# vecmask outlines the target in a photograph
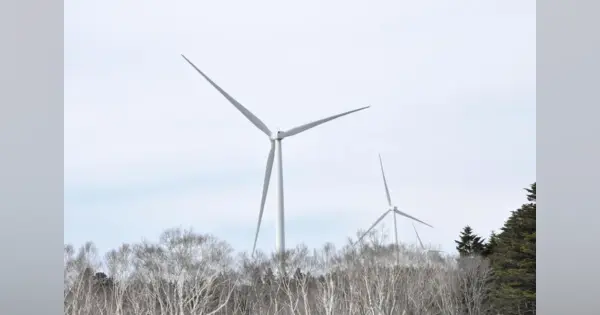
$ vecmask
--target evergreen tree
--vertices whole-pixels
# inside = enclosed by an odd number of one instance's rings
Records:
[[[536,184],[534,183],[527,190],[527,198],[530,202],[513,212],[495,239],[496,245],[490,257],[494,274],[495,289],[493,293],[494,303],[498,308],[508,314],[535,314],[536,286],[536,202]]]
[[[482,253],[483,257],[490,257],[493,253],[498,243],[498,235],[493,231],[492,231],[487,243],[484,245],[484,249]]]
[[[536,202],[536,183],[533,183],[530,187],[525,189],[528,193],[527,197],[528,201],[532,202]]]
[[[471,256],[475,255],[479,255],[483,253],[485,248],[483,239],[475,234],[470,226],[465,226],[459,235],[459,240],[455,240],[456,245],[457,244],[456,248],[459,253],[461,257]]]

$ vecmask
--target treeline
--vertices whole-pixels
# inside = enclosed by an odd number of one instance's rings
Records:
[[[530,202],[513,212],[500,232],[485,240],[466,227],[457,242],[458,256],[423,250],[415,246],[402,245],[398,248],[373,233],[366,242],[337,249],[328,243],[322,249],[309,251],[304,245],[288,251],[284,257],[268,256],[259,252],[252,258],[244,253],[236,255],[228,244],[212,236],[179,229],[165,231],[157,243],[126,244],[108,253],[101,260],[91,242],[76,251],[72,246],[65,246],[65,314],[149,315],[154,314],[192,315],[201,314],[411,314],[419,315],[440,314],[535,314],[535,183],[528,189]],[[279,270],[281,258],[285,262],[286,270]]]

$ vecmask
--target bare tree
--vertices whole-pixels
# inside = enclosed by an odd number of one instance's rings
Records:
[[[65,246],[64,254],[65,258],[65,269],[64,273],[65,277],[65,312],[72,314],[93,314],[98,312],[103,306],[98,305],[97,301],[94,297],[94,270],[98,270],[101,265],[97,254],[97,250],[93,243],[89,242],[81,247],[76,254],[73,247],[69,245]]]
[[[211,236],[180,229],[171,229],[164,232],[156,243],[145,241],[138,244],[124,245],[107,253],[101,262],[92,243],[87,243],[77,251],[71,246],[65,245],[65,314],[157,315],[236,314],[256,315],[271,314],[309,315],[334,314],[382,314],[427,315],[431,314],[476,315],[492,314],[487,302],[490,272],[486,260],[479,258],[461,260],[451,256],[432,258],[431,254],[413,246],[388,246],[385,235],[373,233],[356,245],[351,239],[346,246],[337,249],[331,244],[325,244],[321,249],[310,251],[303,245],[287,251],[284,256],[288,273],[277,272],[282,257],[256,252],[252,258],[244,252],[233,258],[231,246]]]

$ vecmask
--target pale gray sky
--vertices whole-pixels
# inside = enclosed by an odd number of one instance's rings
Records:
[[[270,142],[180,57],[182,52],[272,129],[284,129],[368,104],[372,108],[329,123],[284,141],[284,162],[287,244],[290,248],[301,242],[315,248],[328,240],[339,245],[359,228],[366,229],[387,207],[377,156],[381,152],[394,202],[405,211],[432,224],[436,228],[419,227],[422,240],[452,250],[459,231],[468,224],[484,235],[501,226],[510,213],[525,201],[524,187],[535,181],[536,73],[535,1],[314,1],[291,2],[275,1],[108,0],[93,2],[66,0],[65,9],[65,242],[78,244],[91,239],[104,251],[123,243],[156,238],[162,230],[175,226],[192,227],[197,231],[211,233],[231,243],[238,250],[250,250],[259,207],[265,163]],[[262,250],[274,249],[275,193],[270,190],[258,246]],[[416,240],[409,220],[399,220],[400,239],[413,244]]]

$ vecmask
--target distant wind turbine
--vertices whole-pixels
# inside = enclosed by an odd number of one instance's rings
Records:
[[[390,213],[394,214],[393,215],[394,221],[394,232],[395,242],[396,248],[399,248],[397,229],[397,225],[396,214],[403,216],[420,223],[433,228],[433,226],[410,215],[400,210],[395,206],[392,203],[389,190],[386,179],[382,162],[381,155],[379,155],[379,159],[385,190],[388,203],[389,209],[382,214],[371,226],[355,243],[359,243],[368,233]]]
[[[429,253],[439,253],[444,251],[438,250],[430,250],[432,249],[427,250],[424,245],[420,237],[414,224],[413,222],[412,224],[413,228],[415,232],[416,236],[422,250],[426,251]]]
[[[260,130],[268,136],[271,144],[271,148],[268,155],[259,214],[252,252],[252,256],[255,250],[262,219],[267,194],[273,165],[275,158],[277,161],[277,167],[276,171],[277,175],[277,207],[278,205],[276,232],[276,250],[282,257],[285,252],[284,211],[283,171],[282,156],[282,140],[287,137],[293,136],[322,124],[343,116],[369,108],[368,106],[349,111],[306,124],[284,131],[273,132],[258,118],[226,92],[222,89],[206,75],[188,59],[183,54],[182,56],[187,62],[234,106],[252,123]]]

